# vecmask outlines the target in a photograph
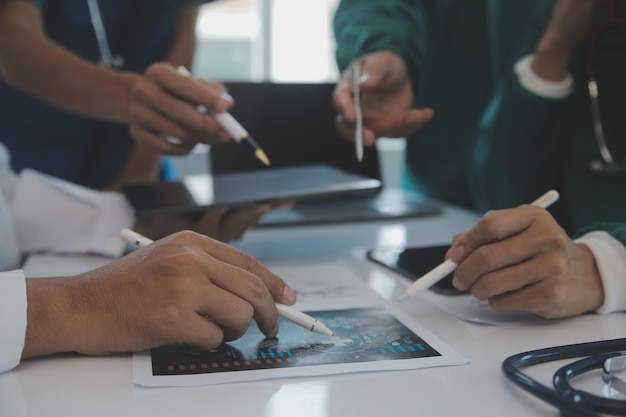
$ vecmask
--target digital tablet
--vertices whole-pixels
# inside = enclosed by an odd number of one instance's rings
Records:
[[[340,197],[329,199],[319,199],[299,201],[292,206],[276,209],[264,215],[254,227],[256,228],[322,224],[370,221],[396,220],[435,215],[440,214],[441,209],[436,203],[427,201],[401,189],[384,189],[373,195]]]
[[[328,165],[306,165],[302,166],[275,168],[213,175],[207,174],[189,176],[180,181],[132,184],[122,187],[122,191],[138,216],[161,214],[182,214],[195,213],[209,209],[223,207],[233,208],[262,203],[324,199],[343,196],[371,195],[377,193],[381,188],[381,181],[347,172]]]
[[[416,281],[422,276],[443,262],[445,254],[450,247],[449,245],[440,245],[442,246],[395,248],[390,248],[371,250],[367,252],[367,258],[376,263],[404,276],[412,281]],[[469,292],[457,290],[452,284],[452,274],[450,274],[429,288],[430,290],[443,295],[461,295],[466,294]]]

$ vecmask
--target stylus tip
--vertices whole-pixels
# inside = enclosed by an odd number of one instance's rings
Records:
[[[262,162],[267,166],[270,166],[271,164],[268,158],[265,153],[261,149],[257,149],[255,152],[255,155],[257,159],[258,159]]]

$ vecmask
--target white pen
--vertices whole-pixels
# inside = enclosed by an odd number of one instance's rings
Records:
[[[231,137],[235,142],[240,143],[244,142],[251,146],[254,152],[255,157],[267,166],[271,166],[269,159],[258,143],[252,138],[247,130],[228,112],[224,112],[222,113],[212,113],[212,115],[220,124],[226,132],[228,132]],[[191,76],[191,73],[183,66],[178,66],[177,71],[181,74],[187,76]],[[207,107],[201,105],[196,109],[203,113],[208,113]]]
[[[351,77],[353,98],[355,106],[356,121],[355,142],[357,159],[360,163],[363,158],[364,149],[363,140],[363,119],[360,95],[359,83],[361,76],[361,70],[359,62],[357,61],[351,66]]]
[[[451,273],[456,269],[457,264],[449,259],[448,259],[427,273],[422,276],[409,286],[399,298],[399,300],[403,300],[422,290],[430,287]],[[550,190],[531,203],[531,205],[547,208],[559,199],[559,192],[554,190]]]
[[[276,307],[280,316],[306,329],[319,334],[332,336],[335,334],[320,321],[290,306],[282,304],[276,303]],[[130,229],[123,229],[120,233],[121,238],[127,243],[139,247],[146,246],[154,242],[154,241]]]
[[[300,326],[313,332],[325,335],[332,336],[335,334],[320,321],[292,307],[280,303],[276,303],[276,307],[281,317],[282,317]]]

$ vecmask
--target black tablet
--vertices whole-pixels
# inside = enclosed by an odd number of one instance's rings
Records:
[[[184,214],[198,212],[213,208],[224,207],[235,208],[253,204],[286,201],[296,201],[344,196],[371,195],[377,193],[381,187],[381,181],[344,171],[327,165],[306,165],[292,167],[270,168],[259,170],[212,175],[206,174],[189,176],[180,181],[132,184],[123,187],[122,191],[138,216],[157,214]]]
[[[367,257],[374,262],[390,269],[404,276],[412,281],[416,281],[422,276],[443,262],[445,254],[450,247],[449,245],[444,245],[440,246],[399,248],[390,248],[371,250],[367,252]],[[445,295],[458,295],[467,294],[468,292],[458,290],[452,284],[452,274],[450,274],[429,288],[433,291]]]

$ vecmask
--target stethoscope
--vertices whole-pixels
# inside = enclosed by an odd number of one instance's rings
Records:
[[[602,377],[609,390],[626,395],[626,380],[623,374],[626,369],[626,338],[552,347],[516,354],[505,359],[502,365],[502,370],[507,377],[523,389],[556,407],[566,416],[599,417],[598,413],[605,413],[615,415],[626,415],[626,399],[618,399],[601,396],[573,388],[569,381],[584,373],[597,369],[602,369]],[[564,366],[556,371],[553,377],[553,390],[525,374],[522,370],[527,367],[548,362],[574,358],[582,358]]]
[[[87,0],[91,21],[93,27],[95,32],[99,50],[100,52],[100,59],[99,64],[106,67],[119,69],[123,68],[125,62],[123,56],[113,56],[110,50],[105,28],[102,19],[98,0]]]
[[[618,173],[626,170],[626,160],[622,163],[617,162],[610,151],[606,140],[602,123],[598,94],[598,85],[595,76],[593,64],[597,47],[602,36],[611,28],[620,28],[626,31],[626,21],[616,17],[615,1],[611,0],[608,4],[608,15],[606,21],[601,26],[593,35],[587,47],[587,53],[586,60],[588,80],[587,84],[590,101],[593,130],[601,160],[592,160],[588,168],[593,172],[612,173]]]

